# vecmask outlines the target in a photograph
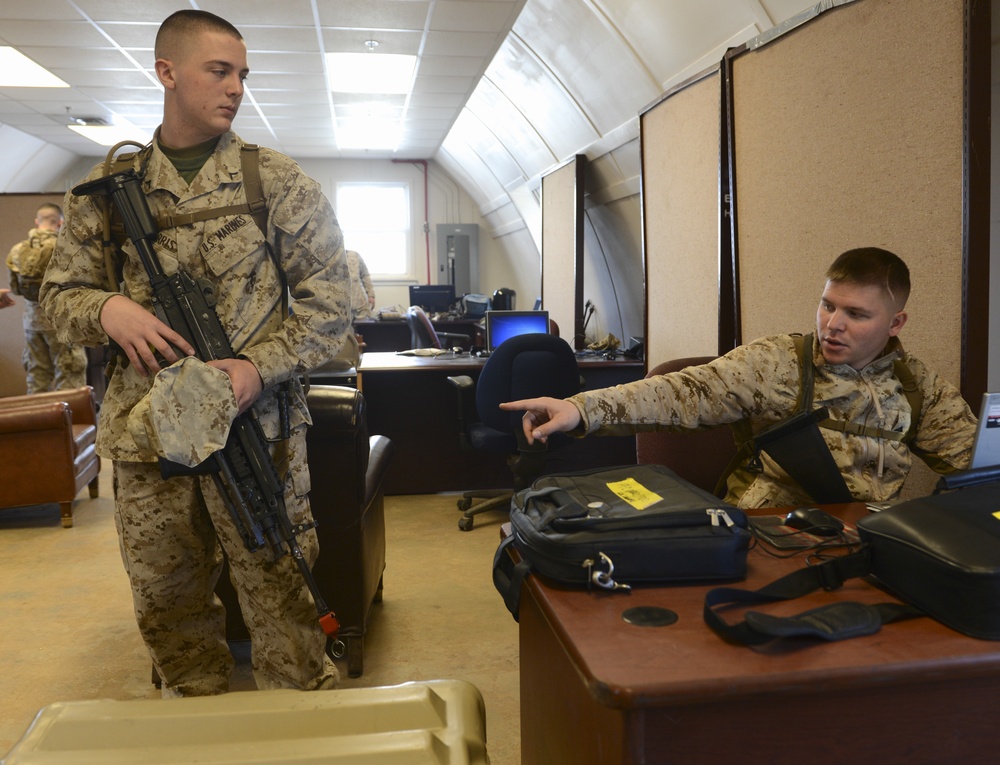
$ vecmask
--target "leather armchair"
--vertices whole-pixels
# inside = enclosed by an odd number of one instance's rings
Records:
[[[97,498],[100,460],[95,451],[96,429],[96,402],[92,387],[85,386],[75,389],[0,398],[0,465],[4,466],[4,478],[0,493],[0,509],[31,505],[59,503],[62,525],[68,528],[73,525],[72,504],[83,485],[89,485],[90,497]]]
[[[349,676],[356,677],[363,673],[364,641],[370,608],[382,599],[382,577],[385,564],[385,527],[382,479],[392,453],[392,442],[385,436],[369,436],[363,395],[358,391],[348,387],[313,385],[306,399],[314,422],[307,435],[308,460],[311,476],[310,502],[317,529],[320,551],[313,573],[321,592],[341,624],[339,636],[346,643]],[[230,641],[250,639],[226,569],[215,590],[227,608],[227,636]]]

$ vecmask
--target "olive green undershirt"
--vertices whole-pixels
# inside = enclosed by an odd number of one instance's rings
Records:
[[[195,178],[214,151],[219,140],[219,135],[203,143],[183,149],[176,149],[165,146],[162,142],[158,143],[160,149],[173,165],[185,182],[189,184]]]

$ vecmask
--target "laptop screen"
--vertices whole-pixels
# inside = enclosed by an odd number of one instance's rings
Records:
[[[486,311],[486,335],[487,349],[492,352],[504,341],[516,335],[535,333],[548,335],[549,329],[548,311]]]
[[[985,393],[983,397],[978,425],[974,441],[970,469],[998,466],[1000,462],[1000,393]]]

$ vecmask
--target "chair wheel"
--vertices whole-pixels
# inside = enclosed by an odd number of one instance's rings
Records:
[[[463,497],[457,501],[457,506],[458,510],[464,512],[471,508],[472,502],[471,498],[467,498]]]
[[[458,526],[460,530],[464,531],[468,531],[472,529],[474,524],[474,517],[462,517],[458,522]]]

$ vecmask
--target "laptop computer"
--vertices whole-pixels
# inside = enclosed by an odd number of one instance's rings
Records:
[[[984,393],[982,401],[978,424],[973,445],[970,469],[984,468],[1000,465],[1000,392]]]
[[[530,333],[549,334],[549,319],[547,311],[491,311],[486,311],[486,346],[488,352],[492,352],[504,341],[513,336]]]

